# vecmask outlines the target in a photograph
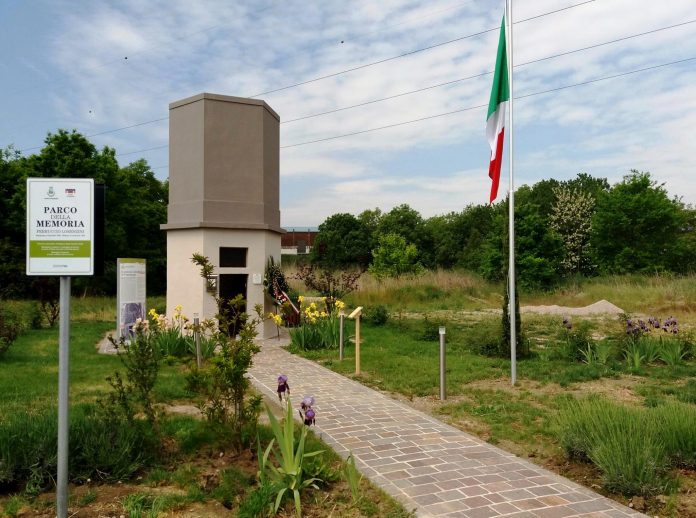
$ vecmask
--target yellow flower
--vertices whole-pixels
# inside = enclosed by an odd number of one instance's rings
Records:
[[[298,300],[300,304],[302,304],[304,300],[304,296],[300,295],[299,297],[298,295]]]
[[[275,314],[271,316],[276,325],[277,326],[281,326],[283,322],[281,315]]]
[[[177,315],[181,314],[183,308],[182,305],[176,305],[174,309],[175,313],[175,315]]]
[[[345,303],[342,301],[338,299],[335,302],[335,307],[339,310],[341,310],[345,308]]]

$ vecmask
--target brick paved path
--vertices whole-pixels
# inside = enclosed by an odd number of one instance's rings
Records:
[[[262,350],[255,358],[250,374],[256,388],[270,397],[276,398],[277,376],[282,373],[289,376],[293,404],[296,408],[304,395],[312,395],[316,397],[317,423],[316,432],[344,458],[352,451],[359,469],[374,483],[403,503],[407,509],[415,509],[419,517],[480,518],[488,517],[545,518],[578,517],[611,518],[644,516],[553,473],[482,441],[315,363],[290,354],[281,348],[288,341],[282,338],[261,341]]]

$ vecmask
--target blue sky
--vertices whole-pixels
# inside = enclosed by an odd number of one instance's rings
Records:
[[[202,92],[248,97],[498,27],[504,7],[503,0],[396,0],[314,1],[112,1],[0,0],[0,46],[5,50],[0,65],[0,144],[33,153],[49,131],[73,128],[88,135],[167,117],[170,102]],[[486,202],[489,190],[487,171],[489,152],[485,136],[485,107],[373,132],[299,146],[293,145],[487,104],[492,76],[488,75],[368,105],[281,125],[281,150],[281,222],[285,227],[316,226],[331,214],[379,207],[384,211],[406,202],[427,217]],[[694,149],[696,121],[696,63],[696,59],[681,63],[515,101],[515,184],[530,184],[545,178],[568,179],[583,171],[616,182],[633,168],[648,171],[672,194],[687,203],[696,203],[696,183]],[[593,0],[514,0],[514,62],[518,64],[679,24],[673,28],[518,67],[514,75],[515,96],[519,96],[696,57],[696,22],[694,0]],[[372,66],[260,96],[278,113],[283,121],[391,96],[493,70],[498,34],[496,30]],[[144,157],[160,179],[168,177],[167,120],[91,137],[97,147],[114,146],[123,165]],[[527,21],[522,20],[573,5],[578,6]],[[508,180],[504,176],[500,193],[505,196]]]

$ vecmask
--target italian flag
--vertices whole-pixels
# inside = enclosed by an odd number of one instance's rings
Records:
[[[503,148],[505,119],[506,111],[509,100],[509,88],[506,51],[505,18],[501,25],[493,84],[488,108],[486,134],[491,151],[491,156],[489,166],[489,176],[492,181],[490,197],[490,204],[496,199],[499,185]]]

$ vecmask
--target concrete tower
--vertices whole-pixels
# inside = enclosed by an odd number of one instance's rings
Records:
[[[175,305],[182,305],[184,314],[191,318],[198,312],[201,319],[214,316],[217,310],[198,268],[191,261],[192,254],[198,252],[208,257],[215,267],[218,294],[226,299],[242,293],[247,301],[247,311],[252,313],[255,304],[262,304],[265,314],[273,309],[272,299],[264,295],[263,277],[266,263],[270,256],[280,263],[279,158],[279,116],[264,101],[204,93],[169,104],[169,199],[167,223],[160,227],[167,232],[167,315],[173,315]],[[267,321],[259,330],[260,337],[275,335],[275,325]]]

